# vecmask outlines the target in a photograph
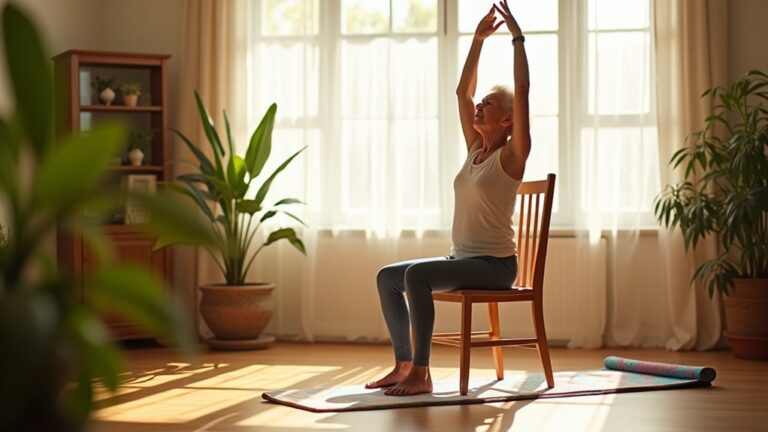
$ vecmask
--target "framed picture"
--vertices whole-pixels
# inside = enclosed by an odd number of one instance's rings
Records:
[[[123,178],[126,190],[143,194],[154,195],[156,192],[156,175],[135,174],[133,175],[128,175]],[[125,208],[125,224],[140,224],[149,222],[150,216],[148,212],[140,203],[133,199],[127,198]]]

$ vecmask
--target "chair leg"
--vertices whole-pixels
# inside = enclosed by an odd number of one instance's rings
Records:
[[[498,310],[498,303],[488,303],[489,320],[491,333],[491,340],[498,340],[500,337],[500,328]],[[492,347],[492,351],[496,372],[497,380],[504,380],[503,356],[501,347]]]
[[[468,391],[468,385],[470,361],[471,339],[472,325],[471,327],[472,307],[472,303],[463,298],[461,305],[462,314],[460,348],[461,352],[460,363],[460,395],[467,395]]]
[[[532,313],[537,341],[537,348],[544,370],[545,377],[547,382],[548,388],[554,388],[554,382],[553,373],[551,365],[545,328],[543,312],[543,308],[540,302],[534,301],[532,303]]]

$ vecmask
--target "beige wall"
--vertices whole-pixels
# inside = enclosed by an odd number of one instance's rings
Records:
[[[768,0],[729,0],[728,13],[729,38],[728,43],[729,57],[729,77],[731,81],[738,79],[750,69],[760,69],[768,74]]]
[[[176,101],[176,84],[178,80],[178,68],[181,45],[181,16],[184,0],[101,0],[104,9],[103,14],[103,20],[107,24],[103,33],[103,37],[105,49],[113,51],[166,54],[172,55],[168,65],[169,114],[172,127],[173,123]]]
[[[52,56],[66,50],[74,48],[89,49],[102,49],[104,24],[102,20],[104,15],[104,4],[99,0],[17,0],[13,2],[25,11],[37,25],[39,33],[41,32],[48,51]],[[12,99],[8,82],[3,50],[0,43],[0,112],[6,112],[10,107]],[[9,0],[0,0],[0,6],[4,6]]]

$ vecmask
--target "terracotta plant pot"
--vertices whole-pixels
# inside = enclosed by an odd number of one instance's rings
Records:
[[[246,341],[243,347],[248,349],[259,348],[259,346],[247,347],[247,341],[258,341],[262,332],[269,322],[273,313],[272,292],[276,285],[270,283],[262,283],[260,284],[236,285],[204,285],[200,287],[202,294],[200,309],[201,314],[206,323],[215,336],[215,340],[220,342],[233,341]],[[233,343],[229,349],[234,349],[237,344]],[[215,348],[228,348],[217,346]]]
[[[132,107],[136,107],[138,102],[138,99],[139,95],[137,94],[125,94],[123,97],[123,102],[125,106]]]
[[[725,335],[729,340],[733,354],[738,358],[768,360],[768,279],[736,279],[734,289],[724,297],[726,328]]]

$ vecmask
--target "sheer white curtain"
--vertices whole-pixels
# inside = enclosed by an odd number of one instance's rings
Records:
[[[316,337],[377,340],[386,338],[375,289],[376,269],[389,262],[417,256],[418,249],[399,251],[401,230],[407,229],[421,238],[426,230],[444,227],[445,211],[441,182],[438,119],[438,71],[437,20],[398,32],[397,9],[393,7],[391,21],[360,19],[380,10],[383,2],[251,1],[249,30],[248,101],[249,130],[253,130],[267,106],[276,101],[278,108],[273,141],[272,168],[303,145],[308,149],[273,184],[268,200],[296,196],[308,204],[296,210],[309,227],[298,227],[308,248],[306,258],[281,243],[264,250],[253,269],[254,277],[276,282],[276,317],[267,330],[284,337],[312,340]],[[451,245],[443,235],[435,252],[445,254]],[[270,225],[293,225],[293,221],[276,219]],[[371,34],[370,22],[383,26]],[[437,5],[436,1],[425,1],[426,6]]]
[[[570,142],[574,143],[565,180],[579,185],[572,207],[577,235],[586,235],[592,253],[597,253],[600,248],[606,248],[608,263],[605,321],[605,334],[601,335],[600,344],[631,346],[659,346],[649,322],[655,320],[646,312],[656,310],[646,301],[664,295],[663,289],[649,285],[645,279],[637,277],[645,266],[652,267],[656,262],[647,256],[648,248],[642,246],[650,240],[641,236],[643,228],[655,228],[651,210],[653,198],[659,191],[655,95],[653,89],[656,73],[652,45],[652,18],[649,0],[589,0],[578,5],[571,15],[584,28],[570,44],[568,55],[580,58],[570,62],[580,73],[573,74],[580,80],[569,79],[568,84],[576,96],[570,99],[572,116],[567,119]]]
[[[699,97],[706,88],[727,85],[727,2],[723,0],[686,1],[682,0],[654,0],[656,47],[659,69],[657,91],[659,103],[659,154],[661,166],[660,177],[662,184],[678,183],[683,178],[681,170],[674,170],[667,165],[672,154],[683,145],[686,134],[700,129],[711,110],[710,102]],[[690,283],[690,277],[699,264],[717,253],[714,239],[702,242],[695,253],[684,253],[681,233],[660,228],[659,235],[659,250],[663,264],[663,278],[667,290],[666,297],[671,330],[665,346],[671,349],[711,349],[720,340],[722,323],[719,298],[709,300],[706,288],[698,281]]]

